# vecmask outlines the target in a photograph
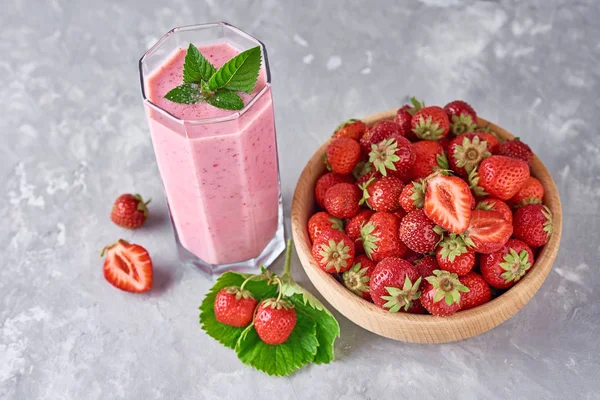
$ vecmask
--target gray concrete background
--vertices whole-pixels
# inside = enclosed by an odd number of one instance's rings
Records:
[[[420,0],[388,2],[279,1],[121,0],[93,1],[41,0],[3,0],[0,16],[0,188],[0,398],[5,399],[302,399],[377,399],[413,396],[417,398],[504,399],[599,398],[600,319],[598,266],[600,223],[600,136],[598,131],[600,79],[600,4],[597,0],[563,1],[552,0],[518,1]],[[332,365],[307,367],[287,378],[272,378],[242,365],[233,354],[200,331],[196,311],[210,283],[197,273],[179,265],[139,93],[137,63],[144,50],[174,25],[226,20],[265,41],[271,59],[285,211],[289,215],[293,190],[304,163],[341,120],[399,106],[411,94],[440,105],[459,97],[471,102],[482,116],[498,123],[525,139],[545,162],[559,186],[564,208],[563,242],[553,270],[535,298],[514,317],[491,332],[451,345],[413,345],[391,341],[362,330],[338,314],[343,336],[336,342],[336,360]],[[144,245],[151,252],[156,268],[155,288],[148,295],[132,295],[115,290],[103,280],[98,250],[121,236]],[[108,215],[114,196],[131,190],[154,198],[147,227],[133,234],[111,225]],[[313,289],[295,258],[294,273],[301,283]],[[281,259],[272,268],[282,270]]]

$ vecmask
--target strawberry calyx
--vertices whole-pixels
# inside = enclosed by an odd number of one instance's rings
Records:
[[[344,232],[344,226],[343,221],[339,218],[331,216],[328,220],[331,224],[331,227],[341,232]]]
[[[468,180],[469,186],[473,193],[478,197],[484,197],[488,195],[489,194],[485,191],[483,187],[479,186],[479,183],[480,177],[477,171],[477,167],[474,167],[468,174]]]
[[[100,257],[104,257],[104,256],[106,253],[107,252],[113,248],[119,245],[123,245],[124,246],[129,245],[129,242],[123,239],[119,239],[118,241],[112,244],[106,246],[101,250]]]
[[[413,305],[413,301],[418,299],[421,294],[419,290],[422,278],[420,276],[413,284],[411,281],[407,275],[402,288],[390,287],[384,287],[389,294],[388,296],[381,296],[382,299],[387,301],[382,307],[390,310],[388,311],[394,313],[403,308],[405,312]]]
[[[368,271],[368,267],[362,267],[361,263],[355,263],[351,269],[343,273],[343,277],[344,285],[351,291],[358,296],[362,296],[366,292],[370,291],[369,285],[370,277],[365,273]]]
[[[527,251],[523,249],[519,254],[511,247],[510,250],[503,258],[504,262],[500,263],[500,267],[505,271],[500,276],[508,283],[512,281],[516,282],[522,278],[531,267],[531,263],[529,261],[529,255]]]
[[[443,174],[446,175],[450,175],[450,167],[448,159],[445,152],[441,152],[443,153],[436,155],[436,161],[437,165],[433,167],[434,172],[435,171],[439,171]]]
[[[398,143],[393,137],[389,139],[385,139],[377,144],[371,144],[372,151],[369,154],[369,160],[373,165],[374,168],[380,172],[383,176],[387,176],[387,169],[396,171],[396,167],[393,163],[400,161],[400,157],[396,155]]]
[[[439,243],[440,249],[440,256],[445,260],[454,261],[456,257],[467,252],[467,246],[462,236],[451,233],[444,240]]]
[[[526,205],[535,204],[542,204],[542,200],[538,198],[532,197],[527,197],[529,198],[522,199],[520,203],[516,204],[513,205],[513,208],[517,209],[522,207]]]
[[[425,103],[418,100],[414,96],[410,98],[410,101],[412,105],[412,107],[408,108],[406,111],[412,116],[417,112],[423,108],[425,107]]]
[[[488,150],[487,141],[481,139],[477,136],[475,136],[471,139],[465,136],[461,145],[457,145],[454,150],[453,156],[456,161],[456,166],[464,168],[467,172],[471,172],[484,159],[491,156],[491,154]]]
[[[464,285],[460,281],[457,274],[442,270],[434,270],[433,272],[434,276],[430,276],[425,278],[433,287],[434,292],[433,302],[436,303],[444,299],[447,305],[451,305],[460,302],[460,293],[469,292],[470,290]]]
[[[350,252],[350,247],[344,243],[344,241],[337,242],[333,239],[329,239],[328,243],[321,244],[319,254],[323,257],[321,261],[324,265],[326,270],[330,270],[335,269],[336,272],[340,272],[341,269],[347,266],[346,260],[351,257]]]
[[[417,208],[423,208],[424,204],[426,187],[426,183],[422,178],[421,180],[411,182],[413,183],[412,194],[408,197],[413,201],[413,205]]]
[[[279,310],[283,309],[287,310],[295,308],[294,307],[291,303],[286,300],[279,297],[277,298],[269,298],[262,301],[261,304],[264,308],[268,307]]]
[[[227,287],[223,289],[226,293],[233,295],[235,295],[235,299],[238,300],[245,299],[249,299],[254,300],[254,298],[252,294],[248,291],[241,288],[242,287],[238,287],[230,286],[232,287]]]
[[[358,180],[365,175],[373,171],[372,163],[364,161],[359,161],[356,165],[352,172],[353,175],[356,180]]]
[[[460,115],[452,115],[452,118],[450,127],[452,132],[457,136],[459,136],[464,133],[468,132],[472,132],[476,130],[477,126],[472,117],[468,114],[461,113]]]
[[[546,232],[548,238],[552,237],[553,231],[553,216],[551,211],[548,207],[544,205],[542,208],[542,213],[546,220],[543,225],[543,231]]]
[[[365,202],[370,209],[373,209],[372,208],[367,200],[370,198],[370,193],[369,195],[368,189],[369,185],[375,181],[375,177],[371,177],[369,180],[358,186],[363,191],[363,195],[359,202],[359,205],[365,204]]]
[[[426,119],[421,115],[415,126],[412,130],[420,139],[427,140],[438,140],[442,138],[444,132],[444,128],[439,126],[441,125],[437,122],[433,122],[432,116],[428,116]]]
[[[362,240],[365,253],[371,260],[372,258],[372,253],[378,249],[377,243],[380,239],[372,234],[376,227],[372,222],[368,222],[360,229],[361,236],[360,240]]]
[[[142,211],[145,217],[149,216],[148,215],[148,210],[147,206],[151,201],[152,199],[150,198],[145,202],[140,194],[136,194],[133,196],[137,201],[138,199],[137,209],[138,211]]]

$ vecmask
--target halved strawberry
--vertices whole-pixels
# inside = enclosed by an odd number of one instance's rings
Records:
[[[141,246],[136,244],[131,244],[121,239],[115,243],[106,247],[102,251],[101,256],[107,255],[103,267],[104,277],[109,283],[119,289],[130,292],[141,293],[150,290],[152,286],[153,274],[152,262],[150,257],[148,251]]]
[[[465,243],[474,249],[478,253],[488,254],[502,249],[509,239],[513,232],[513,228],[512,224],[504,219],[501,213],[495,211],[483,210],[473,210],[470,223],[464,235]]]
[[[469,188],[466,182],[459,178],[454,176],[446,176],[438,173],[427,179],[427,186],[423,210],[429,219],[446,230],[453,233],[459,234],[465,231],[469,225],[472,211],[471,207],[474,200]]]

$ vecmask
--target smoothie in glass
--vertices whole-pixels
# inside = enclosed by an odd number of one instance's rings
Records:
[[[225,23],[183,28],[186,36],[163,49],[161,60],[149,53],[179,32],[175,29],[158,42],[141,60],[142,86],[148,122],[158,166],[161,175],[177,240],[183,260],[194,264],[210,275],[231,269],[242,270],[256,270],[261,263],[269,264],[284,248],[276,141],[272,99],[266,55],[264,48],[259,42]],[[188,43],[193,43],[217,69],[232,57],[249,48],[261,45],[263,56],[263,62],[256,86],[251,94],[240,94],[244,102],[244,109],[237,111],[218,109],[204,102],[193,104],[178,104],[164,98],[165,94],[182,83],[183,64]]]

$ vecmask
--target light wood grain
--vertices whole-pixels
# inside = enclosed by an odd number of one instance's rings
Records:
[[[316,288],[334,308],[356,324],[376,334],[400,341],[419,343],[441,343],[462,340],[487,331],[499,325],[513,315],[527,303],[539,289],[551,269],[559,248],[562,226],[562,218],[561,205],[557,188],[550,174],[540,159],[536,156],[531,166],[531,173],[541,181],[545,190],[545,202],[554,215],[554,233],[549,242],[539,253],[534,266],[526,276],[512,288],[500,296],[482,306],[446,317],[400,313],[390,313],[355,295],[318,267],[311,254],[311,244],[307,230],[307,221],[315,210],[314,189],[316,181],[324,172],[323,157],[327,141],[314,154],[300,176],[294,195],[292,209],[292,229],[295,245],[302,264],[309,278]],[[380,120],[393,118],[397,110],[390,110],[369,116],[363,119],[368,126]],[[513,135],[495,124],[491,124],[493,130],[505,139],[513,139]],[[478,122],[484,127],[489,122],[480,118]]]

